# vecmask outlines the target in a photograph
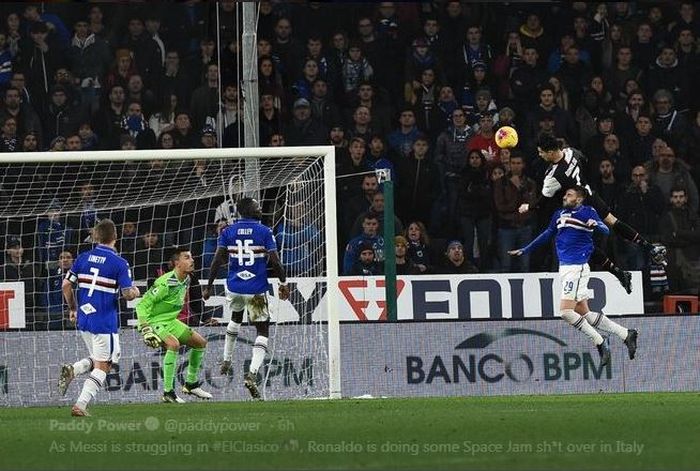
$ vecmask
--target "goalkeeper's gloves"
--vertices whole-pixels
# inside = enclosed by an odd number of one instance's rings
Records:
[[[159,348],[162,342],[158,335],[154,333],[152,328],[147,325],[140,328],[140,332],[143,337],[144,342],[148,347],[155,348]]]

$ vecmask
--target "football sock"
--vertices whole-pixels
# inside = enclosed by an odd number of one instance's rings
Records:
[[[165,354],[163,364],[164,390],[166,392],[172,391],[174,387],[175,371],[178,353],[176,350],[171,350],[167,349]]]
[[[616,335],[624,341],[627,337],[628,333],[628,329],[611,320],[602,313],[599,313],[590,311],[584,315],[586,319],[593,327]]]
[[[232,320],[228,323],[226,331],[226,335],[224,349],[224,361],[231,361],[235,345],[237,339],[241,324],[237,323]]]
[[[605,270],[613,274],[619,278],[619,275],[624,271],[616,266],[610,259],[603,251],[596,247],[595,246],[591,259],[593,262],[601,267]]]
[[[200,367],[205,352],[204,348],[190,348],[188,367],[186,379],[187,383],[194,383],[197,381]]]
[[[85,381],[82,390],[76,403],[77,406],[84,410],[86,409],[88,404],[95,396],[104,383],[107,373],[100,369],[94,369]]]
[[[615,233],[619,235],[623,238],[641,246],[648,250],[653,246],[645,239],[633,228],[621,220],[617,220],[613,225],[612,228]]]
[[[85,373],[89,371],[93,368],[93,361],[89,358],[84,358],[74,363],[73,364],[73,371],[75,376],[80,375]]]
[[[566,309],[561,311],[561,316],[564,320],[575,328],[581,331],[593,341],[595,345],[600,345],[604,340],[602,336],[587,322],[585,318],[576,313],[573,309]]]
[[[263,362],[267,350],[268,338],[263,336],[257,336],[254,343],[253,349],[252,360],[250,366],[250,371],[254,376],[258,371]]]

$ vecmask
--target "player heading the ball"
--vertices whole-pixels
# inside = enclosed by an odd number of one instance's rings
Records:
[[[226,283],[226,295],[233,315],[227,326],[223,361],[221,365],[221,374],[230,374],[234,347],[243,318],[244,310],[248,310],[248,321],[256,327],[257,335],[254,342],[249,372],[245,374],[244,384],[254,399],[261,399],[257,384],[257,373],[262,364],[267,351],[270,317],[267,296],[270,285],[267,275],[268,262],[280,282],[278,297],[283,300],[288,299],[289,295],[285,272],[278,255],[276,243],[270,228],[261,223],[262,213],[258,200],[247,197],[238,202],[238,211],[242,219],[227,227],[220,234],[216,253],[211,265],[208,286],[201,292],[204,300],[210,297],[214,279],[221,266],[228,262],[228,275]]]
[[[85,381],[81,392],[71,412],[73,416],[88,416],[87,406],[102,386],[113,363],[118,363],[120,354],[119,333],[119,291],[126,300],[134,300],[139,294],[138,288],[133,286],[130,269],[127,261],[118,255],[115,248],[117,237],[116,225],[109,219],[103,219],[96,224],[92,231],[92,238],[98,243],[93,249],[80,254],[67,274],[62,285],[62,292],[69,309],[69,317],[72,323],[77,320],[77,326],[90,355],[72,364],[64,364],[61,369],[58,385],[59,392],[64,395],[75,376],[90,372]],[[77,296],[73,290],[77,285]]]
[[[212,395],[201,388],[202,382],[198,380],[199,373],[207,342],[201,335],[179,320],[178,317],[186,301],[191,281],[190,275],[194,270],[194,260],[190,251],[184,248],[176,248],[171,258],[173,270],[160,276],[146,293],[137,306],[138,328],[147,346],[154,348],[165,347],[166,351],[163,362],[164,393],[161,401],[168,403],[181,403],[186,402],[178,397],[174,390],[175,373],[179,348],[182,344],[190,347],[189,358],[186,381],[181,390],[185,393],[203,399],[211,399]]]

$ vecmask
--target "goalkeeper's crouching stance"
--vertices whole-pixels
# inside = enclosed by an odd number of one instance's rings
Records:
[[[182,389],[183,392],[203,399],[211,399],[212,395],[201,388],[201,383],[198,378],[207,343],[203,337],[177,318],[186,301],[191,279],[190,275],[194,270],[194,262],[191,252],[185,249],[179,248],[174,251],[171,259],[174,269],[158,278],[153,285],[145,294],[137,306],[138,328],[145,342],[149,347],[156,348],[163,346],[166,350],[163,363],[164,389],[162,401],[169,403],[185,403],[175,393],[174,386],[178,352],[181,345],[190,347],[186,382]]]

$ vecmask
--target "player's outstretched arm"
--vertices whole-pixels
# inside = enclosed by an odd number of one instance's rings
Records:
[[[520,249],[509,251],[509,255],[518,256],[529,253],[538,247],[542,246],[550,240],[556,233],[556,227],[557,221],[560,211],[557,211],[553,216],[548,227],[536,238],[532,241],[526,246]]]
[[[286,275],[285,270],[279,258],[277,251],[269,251],[268,254],[268,262],[273,272],[280,282],[279,293],[279,299],[285,300],[289,298],[289,289],[286,283]]]
[[[226,247],[219,246],[212,261],[210,268],[210,273],[207,285],[206,287],[202,289],[202,299],[207,300],[211,295],[211,291],[214,281],[219,270],[223,266],[227,263],[228,252]]]

